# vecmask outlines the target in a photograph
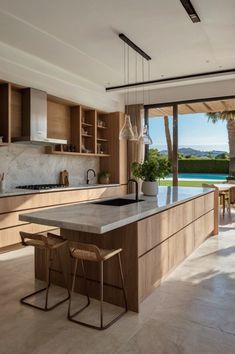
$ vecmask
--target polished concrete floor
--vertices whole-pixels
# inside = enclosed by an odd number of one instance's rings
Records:
[[[20,305],[19,298],[32,290],[33,278],[33,252],[31,248],[20,249],[6,253],[0,255],[0,273],[1,277],[0,296],[0,354],[81,354],[85,353],[104,354],[137,354],[173,354],[178,353],[197,354],[235,354],[235,214],[233,220],[226,219],[222,224],[219,237],[211,237],[169,276],[167,280],[143,303],[141,314],[129,312],[118,322],[106,331],[97,331],[76,325],[66,320],[67,303],[48,313],[42,312]],[[109,315],[113,314],[113,309],[109,305],[107,309]],[[54,288],[55,296],[60,296],[59,290]],[[87,318],[94,320],[94,316],[88,313]],[[82,299],[79,295],[77,299],[79,303]]]

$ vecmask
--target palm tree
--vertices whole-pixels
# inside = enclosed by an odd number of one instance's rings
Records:
[[[211,112],[207,113],[208,120],[212,121],[212,123],[216,123],[220,120],[228,122],[227,123],[228,140],[229,146],[229,152],[230,158],[229,171],[230,175],[235,176],[235,111],[223,111],[221,112]]]

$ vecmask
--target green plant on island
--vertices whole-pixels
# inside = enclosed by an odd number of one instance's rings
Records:
[[[158,180],[163,179],[171,173],[171,164],[168,160],[168,159],[164,157],[160,157],[156,155],[154,156],[149,156],[149,159],[143,162],[144,163],[133,162],[131,167],[133,176],[142,180],[146,182],[155,182]]]

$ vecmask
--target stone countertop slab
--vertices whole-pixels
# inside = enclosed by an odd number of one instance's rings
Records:
[[[59,188],[48,189],[40,190],[33,190],[25,189],[15,188],[1,192],[0,193],[0,198],[5,197],[22,195],[31,194],[37,194],[55,192],[61,192],[66,191],[90,189],[99,188],[113,187],[120,186],[120,184],[88,184],[90,185],[85,184],[84,185],[74,186],[65,187]]]
[[[98,234],[102,234],[153,215],[157,213],[187,201],[191,200],[208,193],[214,192],[214,190],[209,188],[181,187],[160,187],[156,197],[141,196],[142,202],[121,206],[115,206],[94,204],[94,201],[67,206],[52,208],[47,210],[30,213],[22,214],[18,217],[22,221],[24,221],[67,229]],[[134,194],[125,196],[126,199],[134,199]],[[117,198],[108,198],[112,200]]]

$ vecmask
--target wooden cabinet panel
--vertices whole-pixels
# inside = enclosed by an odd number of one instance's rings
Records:
[[[196,198],[194,201],[195,215],[195,219],[199,218],[201,216],[205,213],[205,198],[203,195],[202,197]]]
[[[25,224],[27,225],[23,225],[16,227],[0,230],[0,248],[3,247],[16,244],[21,242],[21,240],[19,232],[21,231],[33,233],[49,231],[49,230],[53,230],[53,227],[49,226],[33,224]]]
[[[70,106],[58,102],[54,102],[48,99],[47,104],[47,125],[48,133],[47,133],[49,138],[62,139],[68,140],[68,144],[70,141],[70,121],[71,113]]]
[[[206,195],[205,196],[205,213],[206,213],[212,210],[213,208],[214,210],[214,193],[210,193]]]
[[[10,96],[11,85],[6,83],[7,84],[1,84],[0,87],[0,136],[3,136],[3,142],[6,143],[10,143],[11,141],[11,94]]]
[[[213,231],[214,227],[214,211],[210,211],[210,212],[206,214],[197,220],[196,220],[194,224],[195,228],[195,248],[199,246]]]
[[[14,211],[25,210],[42,207],[46,207],[55,205],[59,205],[76,202],[84,201],[93,199],[102,198],[113,196],[121,194],[126,194],[126,186],[116,186],[118,187],[113,187],[78,190],[65,191],[55,192],[48,192],[36,194],[30,194],[0,198],[0,214]]]
[[[138,252],[139,256],[143,254],[157,245],[169,237],[193,222],[194,218],[194,201],[189,201],[165,211],[155,215],[150,218],[147,218],[139,222],[138,223]]]
[[[0,198],[0,247],[8,246],[20,242],[19,231],[39,232],[51,229],[51,227],[40,225],[26,223],[19,220],[19,214],[29,211],[35,211],[44,208],[50,208],[66,204],[67,205],[97,198],[104,198],[122,194],[126,194],[126,186],[118,186],[116,187],[112,187],[93,189],[58,192],[54,192],[8,197],[4,198]]]
[[[108,118],[107,119],[108,129],[109,151],[110,157],[105,157],[100,160],[100,169],[109,171],[111,174],[111,178],[110,176],[111,183],[115,183],[126,184],[127,182],[127,141],[123,140],[119,140],[119,133],[124,122],[124,114],[119,112],[115,112],[113,113],[107,114]]]
[[[162,278],[167,274],[169,269],[168,260],[169,255],[168,254],[168,240],[167,240],[161,244],[153,249],[143,256],[139,258],[139,301],[141,302],[147,295],[151,293],[156,286],[158,286]]]
[[[190,255],[193,251],[195,247],[195,230],[194,223],[193,223],[189,225],[183,230],[184,232],[184,245],[185,255],[186,257]]]
[[[194,236],[195,238],[194,232],[195,232],[194,228],[194,224],[192,223],[171,237],[169,239],[169,270],[172,270],[188,256],[191,254],[194,249],[194,243],[195,245]]]
[[[169,236],[168,225],[168,213],[167,211],[151,216],[153,217],[147,218],[139,222],[138,223],[138,254],[139,256],[145,253],[163,241]]]
[[[184,230],[181,231],[174,235],[169,239],[169,269],[171,269],[175,268],[175,266],[182,262],[182,261],[185,257],[185,237]]]

